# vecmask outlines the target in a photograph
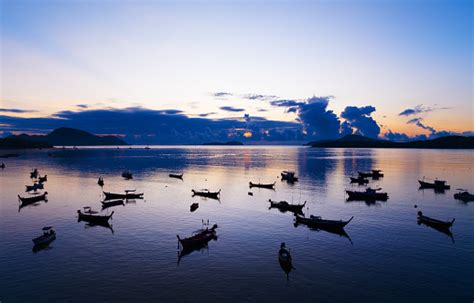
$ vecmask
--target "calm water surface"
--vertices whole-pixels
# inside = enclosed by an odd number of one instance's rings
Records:
[[[0,208],[0,302],[137,301],[221,302],[225,300],[250,302],[277,301],[325,302],[344,301],[389,302],[472,302],[474,295],[474,203],[466,204],[453,199],[455,188],[466,188],[474,192],[473,151],[354,149],[316,149],[301,147],[154,147],[150,149],[98,149],[22,151],[19,158],[1,159],[7,166],[0,174],[1,197]],[[100,211],[101,189],[97,184],[98,176],[104,176],[106,191],[136,190],[145,192],[145,199],[108,209],[104,213],[115,210],[111,230],[100,226],[91,227],[77,220],[76,210],[87,205]],[[293,215],[268,208],[270,199],[307,202],[304,212],[330,219],[354,219],[345,229],[350,238],[293,224]],[[383,169],[386,177],[370,184],[389,192],[390,200],[369,205],[363,202],[346,202],[344,189],[357,187],[349,184],[349,177],[358,170]],[[210,242],[208,248],[186,255],[178,261],[177,235],[187,236],[200,227],[202,219],[218,224],[218,240]],[[33,167],[49,177],[45,187],[49,194],[47,203],[42,202],[19,210],[18,194],[24,195],[25,184],[31,184],[29,173]],[[427,215],[441,219],[456,218],[452,238],[429,227],[417,224],[415,204]],[[48,249],[33,253],[31,239],[41,233],[41,227],[55,225],[57,238]],[[453,189],[443,194],[418,189],[417,179],[424,177],[447,179]],[[291,248],[295,268],[287,279],[278,262],[278,251],[281,241]],[[221,201],[191,197],[191,189],[222,189]],[[276,178],[282,170],[295,170],[301,181],[291,186]],[[257,182],[277,182],[276,190],[252,189],[253,196],[248,196],[250,180]],[[134,180],[126,181],[120,177],[122,170],[131,170]],[[184,172],[184,180],[169,179],[168,172]],[[199,208],[191,214],[189,208],[192,202],[199,202]]]

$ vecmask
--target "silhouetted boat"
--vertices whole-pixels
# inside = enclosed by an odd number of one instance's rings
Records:
[[[345,228],[336,227],[321,225],[311,225],[303,224],[306,226],[310,229],[318,232],[322,231],[327,232],[333,234],[339,235],[339,236],[347,238],[351,244],[353,243],[351,238],[350,237],[344,229]],[[300,224],[295,220],[294,225],[296,227]]]
[[[360,178],[365,178],[372,177],[372,172],[360,172],[359,170],[358,174]]]
[[[39,173],[37,169],[36,168],[31,172],[30,173],[30,178],[37,178],[37,177]]]
[[[474,194],[470,194],[468,191],[464,190],[460,190],[460,192],[454,194],[454,198],[461,201],[466,202],[474,201]]]
[[[124,205],[124,201],[121,199],[117,199],[119,200],[102,201],[101,200],[102,206],[102,208],[105,209],[113,206]]]
[[[183,179],[183,173],[179,174],[176,174],[170,173],[169,176],[171,178]]]
[[[103,187],[104,185],[104,181],[102,177],[99,177],[98,182],[97,182],[99,186]]]
[[[364,201],[368,200],[370,201],[374,201],[378,200],[385,201],[389,198],[387,193],[376,192],[379,190],[381,190],[381,188],[376,189],[368,188],[364,191],[353,191],[345,190],[349,197],[349,200],[359,200]]]
[[[277,182],[271,183],[266,183],[268,184],[262,183],[254,183],[250,181],[249,184],[249,186],[250,188],[255,187],[261,188],[274,189],[274,187],[276,183]]]
[[[384,177],[384,173],[383,175],[382,170],[372,170],[372,178],[375,179],[381,178]]]
[[[133,177],[132,173],[128,171],[124,171],[123,173],[122,171],[122,177],[128,180],[133,179]]]
[[[46,182],[47,180],[47,175],[42,176],[44,177],[39,176],[38,179],[38,181],[40,184]]]
[[[28,197],[21,197],[19,194],[18,197],[22,204],[29,204],[45,200],[45,201],[47,200],[46,195],[49,193],[45,192],[41,195],[39,195]]]
[[[122,199],[143,199],[143,193],[135,193],[135,190],[125,190],[125,193],[117,193],[107,192],[103,192],[105,196],[105,200]]]
[[[424,189],[425,188],[433,188],[433,189],[442,191],[451,189],[450,188],[450,186],[446,184],[446,181],[440,180],[434,180],[434,182],[427,182],[423,180],[418,180],[419,184],[420,184],[420,188]]]
[[[424,216],[422,212],[420,211],[418,211],[417,216],[418,220],[427,225],[435,226],[443,228],[450,228],[453,224],[455,220],[456,219],[452,219],[451,221],[443,221],[428,217],[429,216]]]
[[[291,171],[284,171],[282,172],[281,173],[281,178],[282,182],[284,180],[290,183],[294,183],[294,182],[298,181],[298,177],[295,176],[295,172]]]
[[[291,204],[286,201],[281,201],[279,202],[273,201],[270,199],[267,201],[270,202],[270,208],[277,208],[281,211],[289,211],[294,213],[298,213],[302,214],[302,210],[306,204],[306,200],[303,204]]]
[[[361,184],[366,184],[370,181],[364,177],[358,176],[358,177],[354,178],[356,177],[350,177],[351,183],[357,183],[363,185]]]
[[[284,242],[282,242],[279,250],[278,257],[279,263],[284,272],[286,273],[287,279],[289,279],[289,274],[294,267],[293,268],[292,262],[292,258],[289,249],[286,249],[286,246]]]
[[[44,187],[45,186],[41,183],[35,183],[32,185],[25,185],[26,189],[24,190],[27,192],[31,191],[35,191],[39,189],[43,189]]]
[[[303,217],[299,215],[295,215],[295,218],[296,222],[310,226],[325,226],[333,228],[342,228],[346,226],[353,218],[352,216],[348,221],[337,220],[329,220],[323,219],[319,216],[314,216],[312,215],[308,218]]]
[[[92,211],[90,207],[84,207],[84,211],[78,210],[77,209],[78,217],[79,221],[84,221],[96,224],[103,224],[108,223],[109,219],[113,216],[114,212],[113,210],[110,215],[98,215],[96,211]]]
[[[143,148],[146,150],[152,149],[151,148],[147,146],[148,147]]]
[[[56,233],[52,227],[51,226],[47,226],[42,228],[43,232],[44,233],[40,236],[31,240],[34,242],[35,246],[44,245],[46,245],[50,243],[56,239]]]
[[[208,198],[217,199],[219,199],[221,190],[219,189],[220,190],[216,192],[212,192],[207,189],[202,189],[204,190],[198,191],[192,190],[193,196],[200,196]]]
[[[196,231],[194,235],[190,237],[181,239],[178,234],[177,237],[178,239],[183,248],[187,248],[198,247],[208,243],[211,240],[216,237],[216,228],[218,228],[217,224],[214,224],[210,229],[208,228],[203,229]]]
[[[199,207],[199,203],[192,203],[190,207],[190,211],[193,212]]]

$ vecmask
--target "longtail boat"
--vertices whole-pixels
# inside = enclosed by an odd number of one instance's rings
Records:
[[[299,215],[295,216],[296,223],[299,223],[304,224],[310,226],[325,226],[333,228],[342,228],[346,226],[353,218],[352,216],[348,221],[337,220],[329,220],[323,219],[319,216],[314,216],[312,215],[308,218],[303,217]]]
[[[425,225],[437,226],[437,227],[449,229],[453,224],[455,220],[455,219],[450,220],[452,221],[443,221],[428,217],[429,216],[424,216],[422,212],[420,211],[418,211],[417,216],[418,220],[422,223],[427,224]]]
[[[19,195],[18,194],[18,198],[23,205],[24,203],[24,205],[33,203],[41,201],[45,201],[47,200],[46,196],[48,193],[49,192],[45,192],[41,195],[39,195],[28,197],[22,197]]]
[[[270,208],[277,208],[281,211],[289,211],[295,213],[302,213],[302,210],[306,204],[306,200],[303,204],[291,204],[286,201],[282,201],[278,202],[277,201],[273,201],[270,199],[267,201],[270,202]]]
[[[92,211],[90,207],[84,207],[84,211],[78,210],[77,209],[78,217],[79,221],[84,221],[89,222],[95,224],[107,224],[109,220],[113,216],[114,212],[113,210],[110,215],[98,215],[96,211]]]
[[[33,241],[35,246],[44,245],[46,245],[50,243],[54,240],[56,239],[56,233],[52,227],[50,227],[52,226],[42,227],[43,232],[44,233],[40,236],[31,240]]]
[[[290,183],[294,183],[294,182],[298,181],[298,177],[295,176],[295,172],[291,171],[284,171],[282,172],[281,173],[281,180],[284,181],[284,180]]]
[[[183,177],[183,173],[179,174],[170,173],[169,176],[170,178],[174,178],[181,179],[182,181]]]
[[[255,187],[261,188],[274,189],[274,187],[276,183],[277,182],[271,183],[254,183],[250,181],[249,184],[249,186],[250,188]]]
[[[143,193],[136,193],[135,190],[125,190],[125,193],[117,193],[107,192],[103,192],[105,196],[105,200],[122,199],[143,199]]]
[[[357,183],[361,185],[364,184],[366,184],[370,181],[364,177],[359,176],[357,177],[350,177],[351,183]]]
[[[35,183],[32,185],[25,185],[26,189],[24,190],[27,192],[31,191],[35,191],[39,189],[44,189],[44,185],[41,183]]]
[[[454,198],[461,201],[466,202],[474,201],[474,194],[470,194],[469,192],[465,190],[461,190],[460,192],[454,194]]]
[[[282,242],[278,253],[278,257],[279,263],[284,272],[285,272],[287,276],[287,281],[289,278],[289,274],[294,267],[293,268],[292,262],[292,258],[290,252],[290,250],[286,248],[286,246],[284,242]]]
[[[132,173],[128,171],[124,171],[123,173],[122,171],[122,177],[126,179],[127,180],[133,179],[133,177]]]
[[[192,190],[193,196],[200,196],[208,198],[217,199],[219,199],[221,190],[219,189],[220,190],[216,192],[212,192],[207,189],[204,189],[200,191]]]
[[[433,188],[433,189],[442,191],[451,189],[450,188],[450,185],[447,185],[445,180],[434,180],[434,182],[427,182],[423,180],[418,180],[421,189],[429,188]]]
[[[368,188],[364,191],[352,191],[346,190],[346,194],[347,193],[349,197],[348,199],[351,200],[370,201],[374,201],[378,200],[385,201],[389,198],[387,193],[378,192],[376,191],[381,190],[380,188],[376,189]]]
[[[207,228],[196,231],[194,235],[190,237],[181,239],[178,234],[177,237],[178,239],[184,250],[185,249],[194,247],[198,247],[207,244],[208,242],[216,237],[216,231],[214,231],[218,228],[217,224],[214,224],[211,228]]]

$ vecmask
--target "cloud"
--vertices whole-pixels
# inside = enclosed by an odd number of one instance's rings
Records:
[[[301,122],[308,137],[312,139],[333,139],[340,136],[340,121],[334,112],[327,109],[328,104],[331,97],[316,97],[307,98],[306,102],[301,102],[293,100],[283,100],[287,102],[280,102],[278,106],[284,106],[281,104],[286,104],[287,106],[291,106],[288,111],[292,110],[298,115],[297,120]]]
[[[265,101],[274,99],[278,98],[278,96],[272,95],[253,94],[252,94],[247,94],[242,96],[243,98],[251,100],[256,100]]]
[[[245,111],[244,109],[240,108],[235,108],[231,106],[223,106],[219,108],[222,110],[232,112],[241,112]]]
[[[222,98],[229,97],[233,95],[232,93],[224,92],[216,92],[212,94],[214,97],[218,98]]]
[[[4,125],[1,131],[8,132],[46,133],[56,128],[63,127],[70,127],[80,129],[97,134],[122,134],[127,142],[137,144],[198,144],[211,141],[223,141],[236,140],[246,142],[265,141],[270,142],[297,141],[301,142],[305,139],[301,135],[302,129],[300,124],[294,122],[274,121],[259,117],[217,119],[195,118],[186,116],[182,111],[173,109],[161,110],[154,110],[138,107],[119,109],[110,108],[104,109],[89,109],[78,111],[64,111],[56,113],[51,117],[31,118],[25,118],[0,115],[0,119]],[[243,135],[248,131],[252,131],[252,137],[247,138]]]
[[[28,113],[37,112],[37,110],[28,110],[13,108],[0,108],[0,112],[13,113]]]
[[[450,108],[452,107],[438,107],[435,103],[435,106],[433,107],[426,107],[421,104],[414,107],[415,108],[410,108],[406,109],[399,113],[399,116],[407,116],[416,115],[424,113],[432,112],[436,110],[452,109]]]
[[[270,101],[270,103],[272,106],[281,107],[287,107],[287,111],[285,112],[297,112],[297,107],[307,104],[307,101],[302,101],[290,99],[284,99],[282,100],[276,100]]]
[[[205,117],[216,114],[216,112],[210,112],[208,113],[202,113],[197,116],[201,117]]]
[[[377,123],[371,116],[372,113],[376,111],[375,107],[371,106],[358,107],[354,106],[347,106],[341,114],[340,116],[345,119],[348,124],[344,126],[345,130],[348,130],[349,127],[355,130],[355,133],[361,135],[372,138],[377,138],[380,133],[380,127]]]
[[[87,109],[89,106],[86,104],[77,104],[76,107],[83,108],[83,109]]]
[[[423,120],[423,118],[417,117],[419,118],[414,118],[408,121],[407,123],[410,124],[414,124],[419,127],[426,130],[430,131],[433,134],[437,132],[433,127],[426,125],[422,122]]]

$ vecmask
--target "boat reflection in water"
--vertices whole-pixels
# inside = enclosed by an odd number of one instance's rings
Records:
[[[111,224],[107,222],[101,223],[94,223],[88,222],[83,226],[86,228],[91,228],[99,226],[102,227],[106,228],[110,230],[112,234],[114,234],[114,230],[112,225]],[[80,221],[79,219],[78,222]]]
[[[352,240],[345,230],[344,227],[336,226],[325,225],[307,224],[302,223],[295,219],[294,225],[295,229],[300,224],[306,225],[310,230],[317,231],[324,231],[333,234],[339,235],[339,236],[347,238],[351,244],[353,244]]]

